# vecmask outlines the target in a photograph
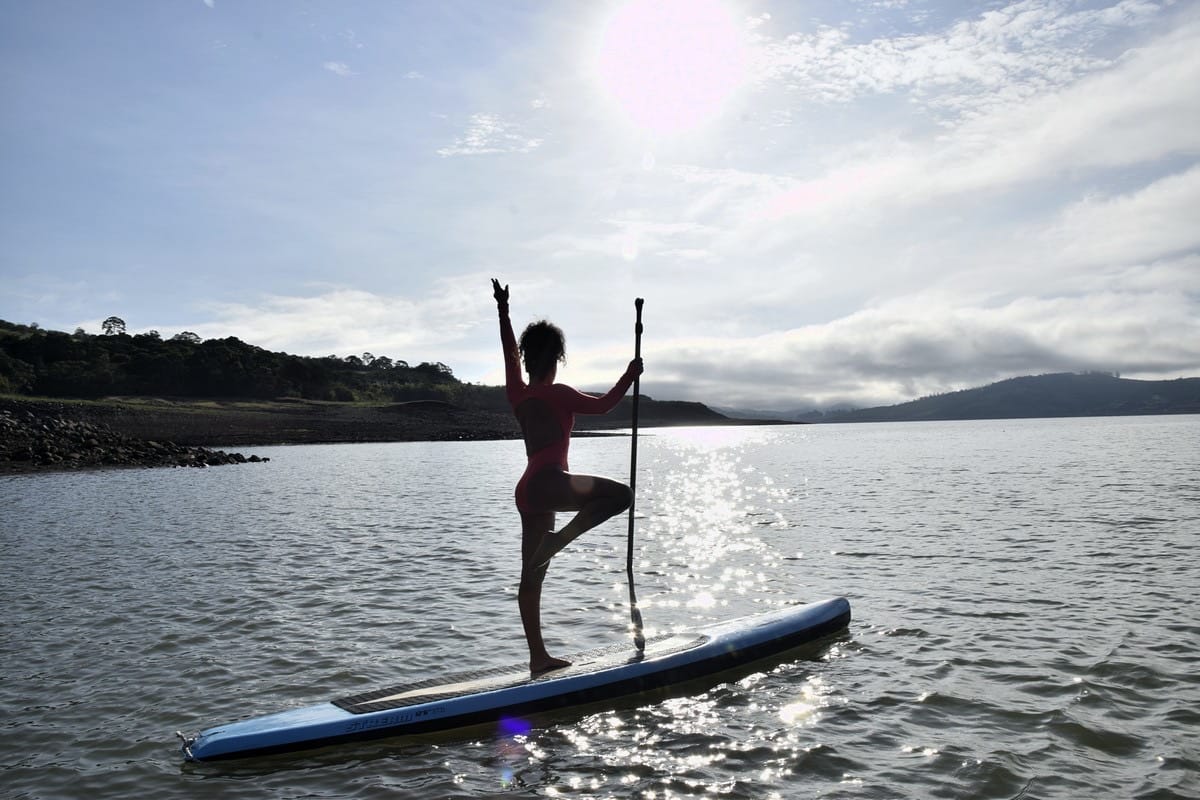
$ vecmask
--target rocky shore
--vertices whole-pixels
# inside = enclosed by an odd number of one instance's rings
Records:
[[[225,399],[118,397],[95,401],[0,395],[0,474],[45,470],[127,466],[210,466],[266,460],[216,449],[292,444],[519,439],[521,432],[509,409],[467,408],[440,401],[420,401],[376,404],[280,399],[268,401]],[[764,420],[732,420],[698,403],[643,399],[640,418],[644,427],[765,424]],[[610,415],[577,417],[575,436],[606,435],[629,426],[631,400],[627,397]]]
[[[206,467],[230,464],[255,463],[269,460],[253,455],[248,456],[197,446],[187,446],[165,441],[144,440],[120,434],[103,424],[71,419],[49,413],[50,409],[42,406],[31,408],[0,408],[0,474],[51,469],[82,469],[104,467]]]
[[[100,401],[0,396],[0,474],[109,467],[210,466],[270,460],[216,448],[246,448],[265,445],[405,441],[453,441],[515,438],[520,433],[511,414],[463,409],[441,402],[417,402],[380,405],[294,401],[203,400],[151,398],[110,398]]]

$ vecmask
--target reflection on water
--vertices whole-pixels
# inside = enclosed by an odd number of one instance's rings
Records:
[[[820,718],[820,710],[831,703],[832,693],[828,684],[822,676],[816,675],[806,679],[800,690],[800,699],[782,706],[779,711],[779,717],[785,724],[794,726],[815,724]]]
[[[652,454],[657,468],[639,482],[639,492],[646,497],[639,508],[651,508],[637,530],[642,547],[638,567],[654,576],[643,606],[691,609],[690,619],[717,619],[727,616],[731,598],[760,597],[769,593],[769,577],[777,556],[758,534],[760,528],[787,524],[777,509],[785,494],[752,463],[754,450],[769,439],[763,429],[747,428],[663,430],[653,438]]]
[[[1194,449],[1200,418],[1179,417],[648,431],[639,439],[636,573],[649,636],[839,593],[851,599],[856,617],[849,631],[817,648],[689,692],[437,738],[379,742],[230,764],[180,766],[172,733],[452,671],[522,662],[526,656],[515,603],[520,529],[511,497],[524,460],[519,441],[273,448],[269,464],[196,471],[123,471],[0,478],[0,601],[3,605],[0,764],[11,796],[310,797],[771,797],[1191,797],[1199,764],[1190,738],[1200,721],[1199,630],[1189,598],[1200,581]],[[626,521],[614,520],[573,543],[553,564],[546,581],[544,624],[551,648],[566,655],[627,638]],[[575,469],[620,477],[628,471],[628,440],[593,437],[572,444]]]

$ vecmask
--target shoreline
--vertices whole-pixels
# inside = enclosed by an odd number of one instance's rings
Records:
[[[203,466],[253,462],[259,458],[211,448],[250,448],[263,446],[387,442],[513,440],[522,437],[517,421],[509,410],[469,409],[438,401],[377,404],[345,403],[284,399],[265,401],[228,399],[106,398],[101,401],[11,396],[0,396],[0,423],[5,435],[0,444],[0,475],[118,467]],[[735,420],[716,413],[701,404],[662,402],[641,398],[639,425],[649,427],[704,425],[710,426],[775,424],[780,421]],[[613,435],[630,425],[628,397],[617,410],[603,417],[578,416],[574,435],[578,437]]]
[[[144,439],[128,436],[103,423],[66,413],[66,407],[56,403],[38,404],[0,401],[0,475],[53,471],[71,471],[110,468],[162,467],[184,467],[203,468],[234,464],[259,463],[270,459],[200,446],[188,446],[161,438]]]

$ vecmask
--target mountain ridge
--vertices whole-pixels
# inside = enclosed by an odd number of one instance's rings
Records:
[[[1096,372],[1074,373],[1063,372],[1014,377],[982,386],[938,394],[887,406],[819,412],[762,412],[785,416],[790,420],[816,423],[1036,418],[1200,413],[1200,377],[1184,377],[1166,380],[1137,380]],[[752,414],[756,412],[721,409],[726,413]]]

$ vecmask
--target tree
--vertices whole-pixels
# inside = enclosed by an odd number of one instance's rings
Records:
[[[422,362],[414,369],[419,373],[428,376],[436,382],[441,382],[454,379],[451,368],[440,362]]]
[[[187,331],[183,331],[172,337],[172,341],[178,341],[190,344],[199,344],[202,338],[193,332]]]
[[[102,330],[105,335],[124,335],[126,332],[126,322],[117,316],[111,316],[102,322]]]

